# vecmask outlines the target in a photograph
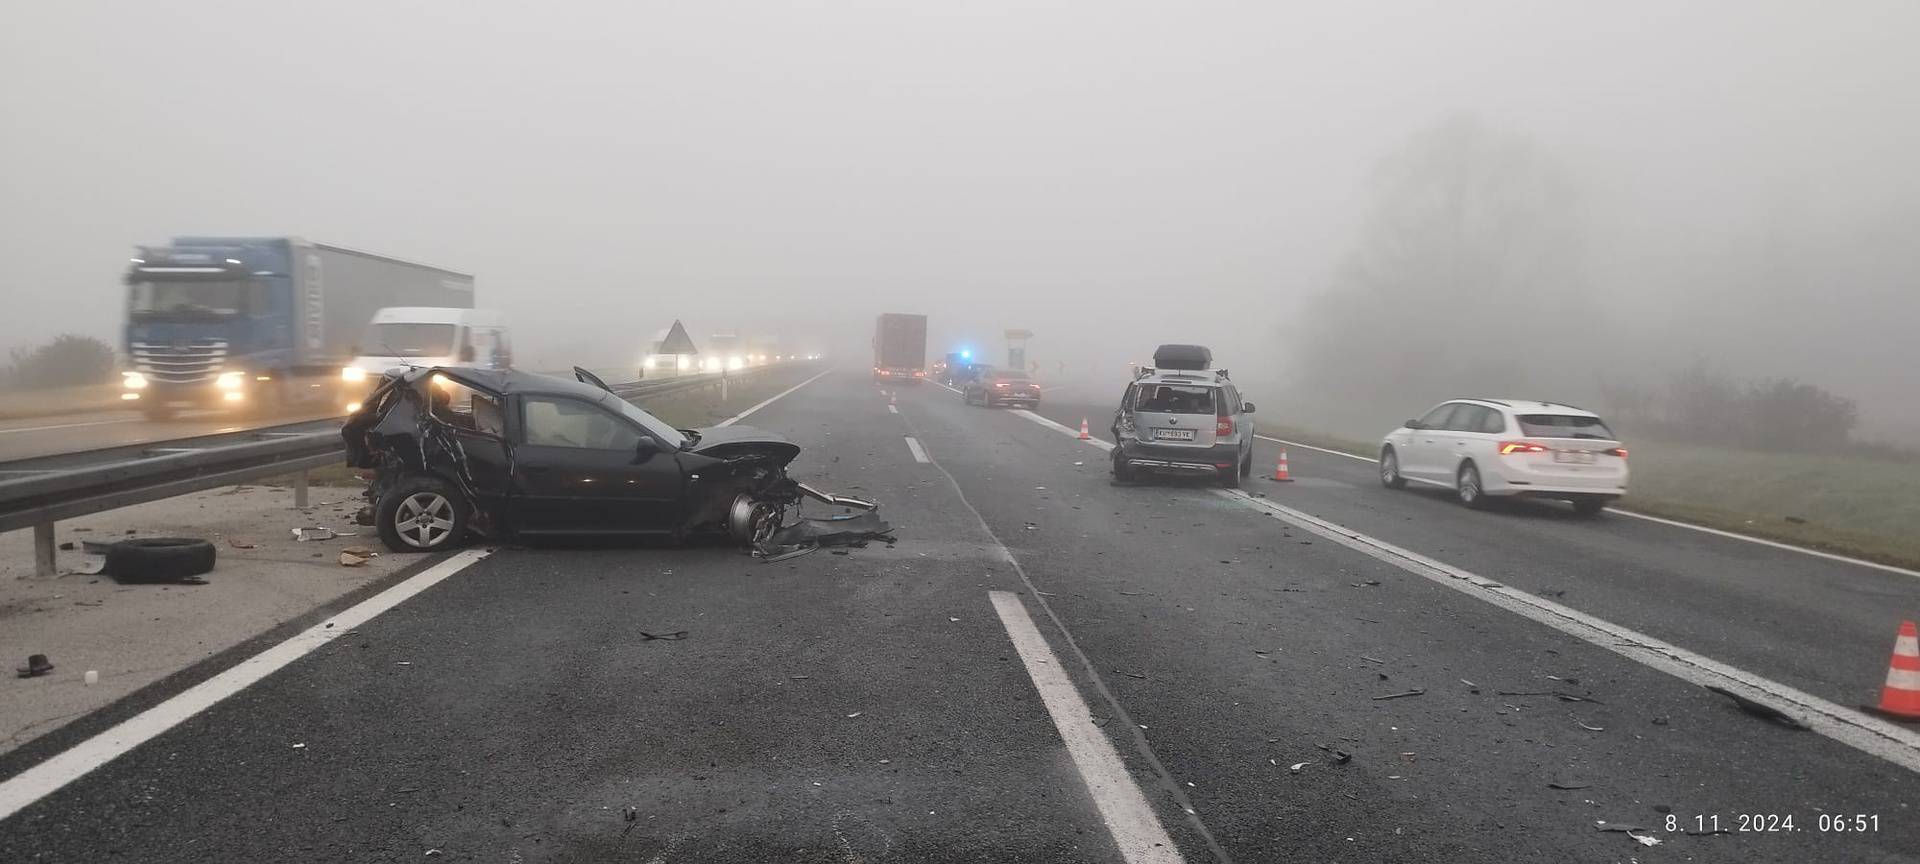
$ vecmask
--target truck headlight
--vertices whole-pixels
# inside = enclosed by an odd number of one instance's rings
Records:
[[[351,366],[341,368],[341,379],[346,382],[354,383],[366,381],[367,376],[367,371],[362,368]]]
[[[130,390],[137,390],[146,388],[148,383],[146,377],[142,374],[138,372],[123,372],[123,387]]]
[[[245,374],[237,371],[220,373],[216,379],[216,387],[221,390],[234,391],[240,390],[244,386]]]

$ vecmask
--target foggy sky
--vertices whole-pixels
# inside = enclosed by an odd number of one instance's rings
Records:
[[[1649,345],[1672,340],[1661,328],[1703,267],[1777,226],[1858,272],[1920,272],[1911,251],[1920,221],[1919,4],[1726,2],[1180,3],[64,3],[8,4],[0,46],[0,349],[72,331],[118,340],[122,271],[132,246],[184,234],[290,234],[476,273],[480,302],[513,315],[523,357],[540,366],[632,363],[649,333],[682,317],[696,336],[725,329],[801,332],[858,356],[876,311],[930,313],[937,351],[962,342],[992,348],[1002,327],[1031,327],[1043,369],[1070,357],[1076,372],[1110,369],[1164,341],[1205,341],[1236,368],[1286,378],[1285,334],[1352,244],[1373,164],[1411,132],[1458,111],[1528,137],[1580,186],[1591,282]],[[1903,295],[1849,297],[1840,290],[1788,369],[1762,369],[1777,351],[1725,358],[1769,375],[1832,367],[1841,391],[1911,385],[1909,372],[1869,381],[1886,360],[1849,364],[1848,331]],[[1805,337],[1785,311],[1743,314],[1744,327]]]

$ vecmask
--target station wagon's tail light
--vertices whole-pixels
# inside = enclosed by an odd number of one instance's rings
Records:
[[[1234,422],[1231,417],[1221,416],[1217,420],[1215,433],[1217,437],[1225,437],[1233,435],[1235,430]]]
[[[1616,447],[1602,452],[1622,459],[1626,459],[1629,454],[1628,449],[1623,447]]]
[[[1536,443],[1519,441],[1509,441],[1498,444],[1498,454],[1503,455],[1510,455],[1518,453],[1540,453],[1547,452],[1549,448]]]

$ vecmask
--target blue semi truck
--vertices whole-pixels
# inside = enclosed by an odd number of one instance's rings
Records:
[[[359,341],[377,309],[403,306],[473,308],[475,280],[467,274],[294,238],[177,237],[168,246],[140,247],[126,275],[127,299],[123,349],[130,366],[123,374],[122,400],[158,421],[190,408],[244,409],[263,413],[334,408],[343,403],[341,370],[360,352]]]

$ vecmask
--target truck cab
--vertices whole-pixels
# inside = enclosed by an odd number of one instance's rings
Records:
[[[376,311],[356,346],[354,359],[340,370],[347,412],[358,410],[358,401],[378,384],[385,373],[396,368],[423,367],[509,369],[512,365],[511,343],[506,316],[498,310],[484,309],[430,307],[388,307]]]

